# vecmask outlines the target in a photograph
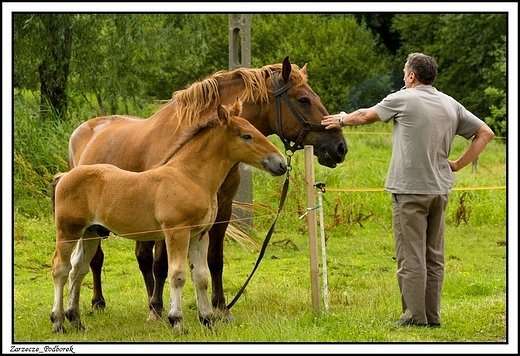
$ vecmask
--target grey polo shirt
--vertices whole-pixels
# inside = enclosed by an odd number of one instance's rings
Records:
[[[375,106],[376,111],[383,122],[387,123],[393,119],[393,144],[391,160],[385,183],[385,191],[397,194],[423,194],[442,195],[450,193],[454,180],[454,176],[447,161],[455,135],[459,135],[467,139],[472,137],[484,122],[467,110],[457,101],[433,87],[420,85],[420,86],[403,90],[390,94]]]

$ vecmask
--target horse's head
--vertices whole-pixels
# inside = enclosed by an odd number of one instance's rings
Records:
[[[282,140],[286,149],[293,152],[307,145],[312,145],[319,164],[332,168],[343,161],[348,150],[346,141],[341,129],[325,130],[320,122],[328,112],[318,96],[307,83],[307,63],[300,69],[289,62],[289,57],[285,57],[280,72],[274,70],[270,79],[274,96],[275,105],[270,105],[272,121],[271,128]]]
[[[247,120],[239,116],[243,105],[238,99],[233,106],[223,106],[219,104],[217,108],[218,121],[224,126],[231,137],[226,142],[226,146],[229,150],[228,155],[237,162],[241,162],[266,171],[275,176],[283,175],[287,170],[287,164],[284,157],[276,146]]]

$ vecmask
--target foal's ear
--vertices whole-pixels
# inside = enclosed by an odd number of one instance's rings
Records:
[[[284,58],[282,65],[282,72],[281,70],[282,77],[285,82],[288,82],[292,68],[291,64],[289,60],[289,56],[288,56]]]
[[[218,119],[222,122],[227,122],[228,120],[229,112],[225,107],[220,104],[219,103],[217,107],[217,111]]]
[[[231,108],[230,111],[230,115],[236,116],[240,116],[240,115],[242,108],[242,101],[237,97],[235,102]]]

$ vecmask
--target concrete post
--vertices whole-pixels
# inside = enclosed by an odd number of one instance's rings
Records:
[[[248,68],[251,66],[251,15],[237,14],[228,14],[229,28],[229,70],[233,70],[241,67]],[[237,193],[234,199],[237,201],[248,204],[252,204],[252,172],[244,168],[242,163],[240,164],[241,180],[240,185]],[[252,229],[252,211],[245,209],[233,208],[233,215],[241,221],[243,226],[249,229]]]

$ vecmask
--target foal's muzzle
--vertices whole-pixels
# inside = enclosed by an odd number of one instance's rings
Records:
[[[285,174],[287,171],[287,163],[284,157],[279,155],[273,155],[269,155],[265,157],[260,161],[265,170],[269,172],[272,176],[279,176]]]

